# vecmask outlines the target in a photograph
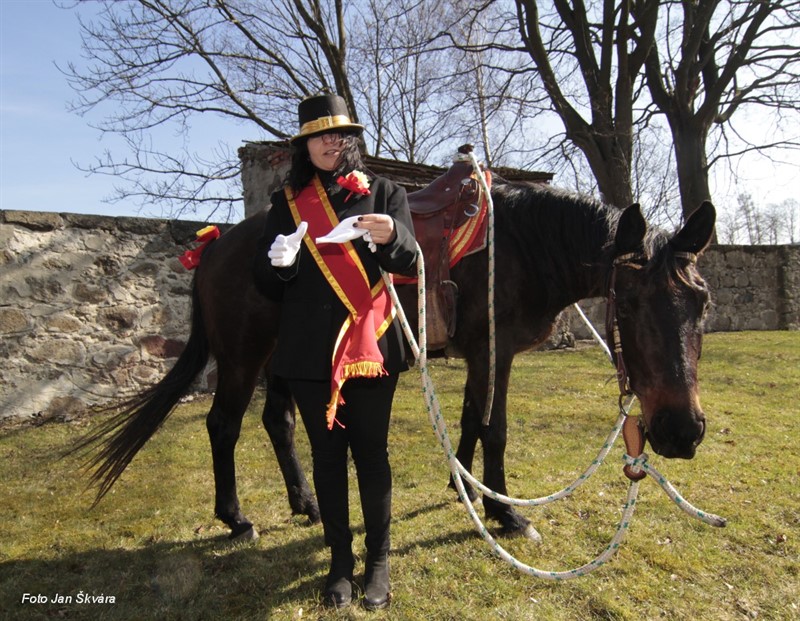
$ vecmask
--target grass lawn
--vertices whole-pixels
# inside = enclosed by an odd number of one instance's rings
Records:
[[[94,420],[0,429],[0,619],[338,619],[483,620],[800,619],[800,411],[800,332],[744,332],[707,335],[700,367],[701,396],[710,427],[694,461],[670,461],[652,455],[651,461],[694,505],[729,519],[727,528],[712,528],[681,513],[652,480],[643,480],[633,524],[617,556],[590,576],[558,584],[526,576],[493,556],[447,485],[449,470],[425,414],[417,371],[404,374],[396,399],[390,441],[394,478],[391,609],[369,614],[357,605],[337,613],[317,604],[329,560],[320,525],[308,526],[303,518],[291,517],[277,463],[259,419],[264,394],[256,396],[246,417],[237,452],[239,494],[243,509],[262,535],[254,544],[228,544],[226,529],[213,518],[213,476],[204,419],[210,403],[206,397],[182,404],[139,455],[104,501],[91,511],[92,497],[75,460],[58,458],[61,452],[98,423]],[[517,357],[512,377],[506,467],[510,494],[519,497],[544,496],[570,483],[593,459],[616,418],[616,384],[599,347],[531,353]],[[522,509],[545,539],[539,547],[524,539],[502,540],[502,545],[523,562],[549,571],[578,567],[600,553],[615,532],[628,483],[621,473],[621,439],[593,478],[568,499],[543,507]],[[433,361],[433,375],[454,444],[457,440],[464,369],[462,360]],[[358,556],[363,559],[363,531],[353,477],[351,508]],[[298,447],[310,477],[309,447],[301,431]]]

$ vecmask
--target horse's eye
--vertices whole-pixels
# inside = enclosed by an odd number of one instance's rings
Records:
[[[709,293],[705,290],[699,290],[697,296],[697,303],[699,308],[701,309],[699,317],[700,321],[704,319],[708,313],[711,307],[711,302]]]
[[[636,309],[636,298],[627,296],[617,299],[617,313],[619,318],[625,319],[633,315]]]

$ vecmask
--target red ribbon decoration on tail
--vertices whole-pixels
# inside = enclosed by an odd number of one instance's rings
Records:
[[[195,249],[185,251],[183,255],[179,257],[179,261],[187,270],[191,270],[197,267],[200,263],[200,259],[203,252],[207,245],[212,241],[220,237],[220,231],[216,225],[210,225],[196,232],[197,237],[195,241],[202,244]]]

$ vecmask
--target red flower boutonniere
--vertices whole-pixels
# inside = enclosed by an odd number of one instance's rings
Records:
[[[369,189],[369,180],[365,173],[357,170],[354,170],[347,175],[338,177],[337,182],[340,186],[349,191],[348,195],[345,199],[345,203],[354,193],[367,196],[371,193]]]

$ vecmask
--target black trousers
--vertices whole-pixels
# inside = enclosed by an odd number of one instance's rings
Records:
[[[329,381],[288,380],[309,438],[312,451],[314,485],[319,505],[326,545],[334,549],[349,549],[353,538],[349,518],[347,456],[349,447],[355,466],[366,535],[365,542],[367,551],[372,554],[388,554],[390,543],[391,496],[392,484],[387,441],[392,402],[398,379],[397,373],[377,378],[354,378],[345,382],[341,393],[346,403],[337,410],[337,418],[345,427],[335,424],[332,430],[327,429],[325,413],[330,397],[330,385]]]

